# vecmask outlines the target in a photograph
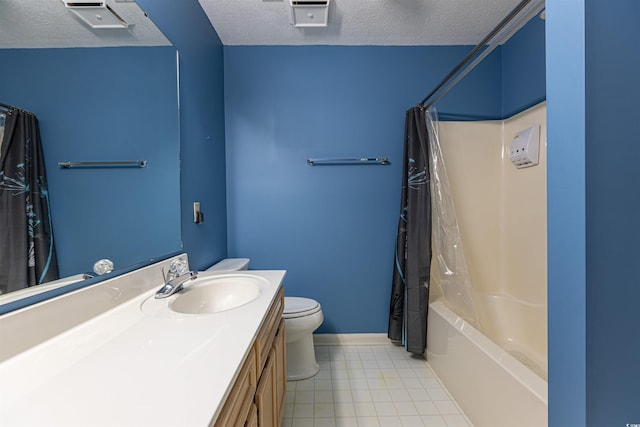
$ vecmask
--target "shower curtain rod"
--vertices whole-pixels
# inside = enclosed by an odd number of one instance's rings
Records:
[[[29,111],[22,109],[18,107],[7,104],[1,103],[0,101],[0,109],[7,111],[16,110],[18,110],[28,114],[35,115]]]
[[[0,109],[7,110],[11,110],[17,108],[10,105],[2,103],[0,103]]]
[[[538,5],[535,5],[536,0],[523,0],[481,41],[477,44],[467,56],[451,70],[429,94],[417,104],[419,108],[427,108],[431,106],[453,87],[460,79],[469,72],[486,56],[495,49],[496,45],[489,45],[482,54],[481,56],[472,62],[472,58],[481,50],[504,29],[506,28],[509,23],[525,10],[530,3],[534,2],[534,10],[537,14],[537,9],[544,5],[544,1],[537,1]],[[470,66],[456,77],[457,74],[470,62]],[[441,90],[448,83],[447,87]]]

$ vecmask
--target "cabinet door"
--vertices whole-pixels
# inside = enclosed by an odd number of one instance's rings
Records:
[[[259,381],[255,396],[255,401],[258,413],[258,427],[279,427],[277,418],[278,412],[276,408],[275,368],[275,353],[272,349],[267,359],[266,364]]]
[[[276,393],[275,400],[277,412],[277,421],[279,426],[281,422],[283,414],[286,388],[286,347],[285,324],[285,320],[281,319],[275,339],[274,338],[273,348],[275,352],[275,373]]]
[[[246,422],[245,427],[258,427],[257,409],[255,404],[253,404],[252,403],[250,412]]]
[[[213,426],[218,427],[240,427],[244,426],[252,404],[254,395],[256,388],[256,378],[255,357],[252,349],[249,353],[245,362],[241,369],[239,374]]]

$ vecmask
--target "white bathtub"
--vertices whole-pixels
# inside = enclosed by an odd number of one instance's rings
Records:
[[[440,301],[435,301],[429,306],[428,324],[427,361],[476,427],[538,427],[547,426],[547,382],[510,354],[449,309]]]

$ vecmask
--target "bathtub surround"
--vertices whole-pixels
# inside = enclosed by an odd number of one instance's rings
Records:
[[[466,318],[498,344],[510,351],[524,355],[536,366],[536,370],[546,377],[547,332],[546,311],[547,295],[546,212],[546,108],[544,103],[502,122],[441,122],[439,136],[450,183],[470,279],[473,303],[478,319]],[[512,165],[507,155],[512,135],[533,125],[540,125],[540,164],[519,170]],[[439,279],[442,275],[433,273],[434,296],[442,292]],[[439,265],[434,265],[434,271],[439,272]],[[466,313],[456,313],[464,317]]]
[[[427,110],[421,107],[414,107],[406,111],[401,199],[397,230],[395,258],[390,306],[388,337],[395,341],[401,341],[409,352],[423,355],[426,344],[431,255],[431,211],[429,134],[427,129],[426,118]]]
[[[518,360],[445,306],[440,300],[430,304],[429,317],[429,330],[427,350],[427,359],[431,367],[445,386],[476,427],[547,427],[547,382],[530,370]]]
[[[546,191],[546,107],[543,103],[502,122],[439,122],[440,144],[449,179],[461,237],[464,245],[471,287],[471,297],[476,316],[469,319],[466,312],[454,313],[459,304],[448,304],[446,288],[442,299],[441,264],[434,264],[432,277],[435,305],[440,310],[430,316],[428,336],[432,337],[427,346],[428,356],[434,369],[476,425],[493,427],[502,419],[509,421],[502,425],[546,426],[546,397],[521,385],[531,382],[535,383],[534,389],[546,389],[547,368]],[[507,154],[512,137],[516,132],[534,125],[540,125],[540,164],[519,170],[512,165]],[[470,393],[465,381],[470,381],[482,391],[479,398]],[[434,257],[439,259],[442,248],[434,247]],[[519,413],[529,422],[518,421]],[[470,325],[460,326],[463,317]]]

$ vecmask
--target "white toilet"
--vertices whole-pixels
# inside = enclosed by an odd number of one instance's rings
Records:
[[[285,322],[286,350],[286,372],[288,381],[310,378],[318,373],[320,367],[316,361],[312,334],[322,323],[324,319],[320,304],[313,299],[298,297],[285,297],[285,304],[283,315]],[[236,271],[248,269],[249,259],[245,258],[229,258],[221,261],[210,267],[205,271]]]
[[[299,297],[285,297],[285,305],[283,315],[285,320],[286,354],[286,371],[288,381],[305,379],[313,376],[317,374],[319,370],[319,366],[316,361],[312,333],[323,323],[323,315],[320,304],[316,301],[312,299]]]
[[[227,271],[234,271],[247,270],[250,260],[247,258],[228,258],[221,261],[217,263],[206,269],[206,271],[214,271],[218,272]]]

